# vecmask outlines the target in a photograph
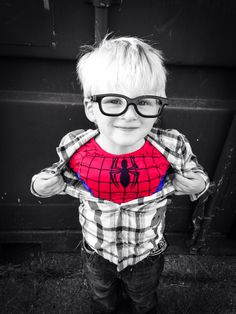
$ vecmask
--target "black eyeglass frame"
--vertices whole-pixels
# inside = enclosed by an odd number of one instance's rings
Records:
[[[114,116],[119,116],[125,113],[130,105],[133,105],[136,112],[141,116],[147,118],[155,118],[160,116],[164,108],[164,107],[168,105],[168,99],[163,97],[151,95],[144,95],[133,98],[130,98],[124,95],[120,94],[110,93],[112,94],[104,94],[92,95],[89,99],[93,102],[97,102],[99,106],[101,113],[107,116],[111,116],[116,117]],[[126,107],[121,113],[117,114],[113,114],[104,112],[101,102],[104,97],[121,97],[125,99],[127,103]],[[141,99],[145,99],[146,98],[150,98],[159,100],[160,107],[159,112],[155,115],[146,115],[138,111],[137,101]]]

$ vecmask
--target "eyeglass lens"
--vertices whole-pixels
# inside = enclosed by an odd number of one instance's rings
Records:
[[[127,100],[124,98],[116,96],[106,96],[102,98],[101,103],[102,109],[105,113],[110,114],[117,114],[117,115],[123,112],[124,112],[128,105]],[[158,114],[161,108],[160,100],[155,98],[141,98],[135,101],[135,102],[138,112],[146,116],[153,116]]]

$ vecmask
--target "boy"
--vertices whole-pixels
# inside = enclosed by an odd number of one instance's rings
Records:
[[[85,112],[88,119],[96,124],[96,130],[79,130],[66,134],[56,151],[61,160],[33,177],[31,189],[36,196],[45,197],[65,193],[80,199],[79,213],[83,236],[82,256],[86,275],[91,288],[93,313],[115,313],[121,298],[121,291],[124,290],[130,303],[129,313],[157,313],[157,288],[163,267],[163,253],[166,249],[167,244],[163,235],[165,223],[166,206],[170,201],[168,197],[173,194],[180,195],[189,194],[191,200],[195,200],[206,191],[209,185],[209,180],[193,154],[190,145],[183,135],[175,130],[161,130],[154,126],[167,101],[165,93],[166,73],[160,52],[138,38],[130,37],[103,39],[98,47],[90,47],[90,51],[85,53],[78,62],[77,71],[83,88]]]

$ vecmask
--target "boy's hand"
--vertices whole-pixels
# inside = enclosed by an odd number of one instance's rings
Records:
[[[183,176],[179,174],[175,174],[173,179],[172,182],[176,190],[175,195],[182,195],[197,194],[203,191],[205,187],[205,183],[203,179],[199,173],[196,173],[192,171],[186,172]]]
[[[61,193],[64,189],[66,184],[65,183],[61,175],[57,175],[44,172],[40,172],[37,176],[36,180],[34,181],[33,188],[36,192],[37,193],[42,196],[50,196],[55,195]]]

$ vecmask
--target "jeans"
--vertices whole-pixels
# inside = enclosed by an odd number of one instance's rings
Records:
[[[164,264],[164,258],[163,254],[152,256],[150,255],[143,260],[133,266],[129,266],[117,273],[116,265],[103,258],[94,251],[85,243],[84,244],[81,249],[81,251],[85,273],[89,284],[92,298],[92,308],[94,314],[123,313],[118,311],[119,304],[124,303],[124,298],[128,303],[129,309],[127,309],[127,313],[138,314],[156,314],[158,310],[157,293],[157,289],[159,282],[160,276],[163,270]]]

